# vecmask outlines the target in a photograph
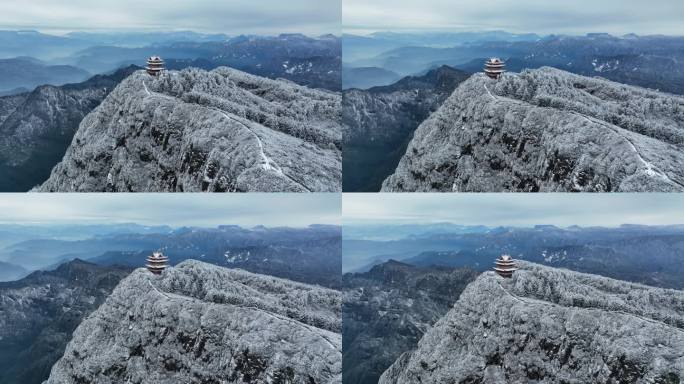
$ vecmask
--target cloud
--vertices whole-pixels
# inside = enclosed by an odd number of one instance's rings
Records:
[[[582,0],[567,1],[529,0],[512,1],[508,0],[461,0],[456,2],[451,0],[429,0],[425,1],[405,0],[343,0],[343,29],[348,32],[369,32],[381,30],[507,30],[513,32],[521,32],[583,34],[590,32],[607,32],[619,35],[628,33],[684,35],[684,25],[681,21],[681,16],[684,12],[684,2],[677,0],[656,0],[647,2],[634,0],[604,0],[600,1]]]
[[[663,225],[672,224],[684,224],[684,195],[670,194],[519,194],[345,194],[343,198],[343,221],[344,225],[365,224],[416,224],[442,222],[449,222],[466,225],[507,226],[531,226],[541,224],[549,224],[561,226],[579,225],[584,226],[617,226],[623,224]]]
[[[45,223],[119,223],[132,222],[149,225],[190,226],[212,227],[225,224],[232,224],[250,227],[258,225],[302,227],[312,224],[340,224],[340,200],[337,194],[259,194],[166,194],[3,194],[0,198],[0,211],[2,215],[0,222],[12,224]]]
[[[233,0],[167,0],[163,1],[139,0],[104,0],[100,1],[82,0],[32,0],[19,4],[14,1],[0,0],[0,12],[3,16],[1,24],[6,28],[30,28],[66,31],[83,30],[191,30],[202,32],[237,34],[275,34],[287,32],[297,32],[315,35],[326,33],[338,33],[340,29],[341,9],[339,0],[291,0],[286,2],[270,0],[263,1]]]

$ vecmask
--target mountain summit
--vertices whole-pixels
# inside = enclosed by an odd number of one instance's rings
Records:
[[[452,309],[427,332],[414,351],[405,353],[381,376],[380,383],[592,383],[679,383],[684,377],[684,292],[651,287],[519,261],[520,269],[509,279],[501,278],[493,272],[485,272],[466,288]]]
[[[227,269],[196,261],[186,261],[156,277],[145,269],[138,269],[120,283],[105,303],[78,327],[62,358],[54,366],[47,384],[158,383],[337,383],[341,381],[341,347],[340,292],[243,271]]]
[[[160,77],[152,77],[141,71],[135,72],[119,85],[94,111],[84,118],[62,162],[54,168],[50,177],[38,191],[337,191],[341,190],[341,127],[339,123],[341,96],[335,93],[311,89],[283,80],[271,80],[224,67],[207,72],[202,70],[165,71]]]
[[[439,109],[419,127],[394,173],[383,182],[383,191],[622,191],[684,191],[684,98],[600,79],[576,75],[546,67],[535,70],[526,70],[519,74],[507,73],[497,81],[478,74],[461,84]]]

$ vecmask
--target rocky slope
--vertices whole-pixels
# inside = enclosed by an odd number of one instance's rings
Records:
[[[463,269],[441,268],[419,268],[394,261],[389,261],[374,267],[366,273],[345,274],[343,278],[344,287],[343,306],[343,383],[348,384],[375,384],[383,372],[404,352],[414,349],[424,332],[449,311],[463,290],[477,275],[474,271]]]
[[[342,116],[344,148],[343,164],[344,172],[343,187],[345,191],[379,191],[382,181],[394,171],[417,127],[433,112],[437,109],[459,84],[468,78],[470,74],[445,66],[429,71],[424,76],[408,76],[391,85],[371,88],[367,90],[352,89],[343,92]]]
[[[52,169],[63,157],[82,119],[89,113],[125,78],[139,68],[133,66],[121,69],[110,75],[97,75],[84,82],[59,86],[43,85],[30,92],[0,98],[0,191],[9,191],[24,192],[45,181],[49,176]]]
[[[130,269],[119,267],[102,267],[77,260],[62,265],[53,271],[36,272],[18,281],[4,283],[0,283],[0,382],[7,384],[31,384],[40,383],[48,377],[52,366],[62,355],[73,332],[83,319],[98,307],[112,291],[119,281],[130,273]]]
[[[195,261],[187,261],[156,276],[141,268],[121,282],[104,304],[78,327],[62,358],[53,368],[47,384],[85,383],[277,383],[340,383],[341,377],[340,293],[335,291],[237,270],[231,270]]]
[[[381,377],[380,383],[505,383],[516,382],[539,383],[678,383],[684,379],[684,295],[682,291],[659,289],[595,276],[523,263],[512,279],[504,279],[488,271],[466,288],[453,309],[425,334],[415,351],[404,354]]]
[[[50,177],[38,190],[47,191],[339,191],[341,187],[341,131],[339,123],[341,97],[337,94],[309,89],[286,81],[261,78],[222,66],[209,72],[195,69],[168,71],[156,79],[141,71],[133,74],[116,88],[99,107],[83,120],[62,162],[54,168]]]
[[[575,75],[547,67],[518,74],[509,73],[497,81],[478,74],[462,84],[437,112],[420,126],[395,172],[382,184],[385,191],[684,191],[684,98],[603,80]]]

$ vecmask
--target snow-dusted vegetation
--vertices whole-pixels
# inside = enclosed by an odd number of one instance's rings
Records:
[[[350,192],[375,192],[379,190],[384,179],[393,172],[402,156],[416,128],[449,97],[458,84],[469,77],[467,73],[445,66],[430,71],[422,76],[408,76],[389,86],[375,87],[368,90],[351,89],[343,91],[342,117],[344,148],[343,164],[344,174],[343,189]]]
[[[450,310],[465,287],[476,278],[477,274],[474,270],[437,267],[421,268],[391,260],[385,263],[374,266],[368,273],[350,273],[343,276],[343,350],[344,384],[355,384],[376,383],[382,373],[404,352],[414,349],[426,330]]]
[[[341,190],[341,130],[340,123],[341,95],[332,92],[309,89],[284,80],[272,80],[221,67],[209,72],[196,69],[166,72],[157,78],[138,72],[130,76],[92,113],[83,120],[62,162],[55,167],[49,180],[38,189],[44,191],[336,191]]]
[[[63,157],[82,119],[103,101],[114,87],[138,67],[130,66],[107,75],[97,75],[81,83],[58,86],[48,85],[39,86],[32,91],[11,96],[0,97],[0,192],[25,192],[45,181],[49,176],[52,169]]]
[[[579,76],[548,67],[515,74],[505,74],[498,82],[477,74],[461,85],[436,113],[421,124],[394,174],[383,182],[384,191],[684,191],[684,150],[684,98],[599,79]]]
[[[546,267],[523,262],[510,280],[487,271],[467,287],[452,310],[424,335],[415,351],[405,353],[383,375],[379,383],[425,383],[526,382],[543,383],[578,382],[679,383],[684,377],[684,292],[643,286],[602,277]]]
[[[340,292],[237,270],[230,270],[196,261],[185,261],[158,277],[141,268],[121,282],[104,304],[78,327],[63,357],[53,368],[47,383],[63,384],[74,383],[176,382],[273,383],[340,383],[341,376]]]

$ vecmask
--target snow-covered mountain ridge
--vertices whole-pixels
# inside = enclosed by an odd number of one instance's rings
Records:
[[[479,74],[462,83],[440,108],[418,128],[395,172],[383,184],[383,191],[657,191],[684,191],[684,98],[600,79],[576,75],[546,67],[536,70],[526,70],[519,74],[507,73],[498,81]]]
[[[45,191],[339,191],[341,187],[341,94],[311,89],[283,80],[270,80],[225,67],[209,71],[187,69],[180,71],[167,71],[158,77],[152,77],[142,71],[134,73],[123,82],[90,114],[84,118],[62,162],[54,168],[50,177],[38,190]]]
[[[452,309],[427,332],[414,351],[405,353],[383,375],[379,383],[504,383],[517,382],[540,383],[677,383],[684,378],[684,292],[650,287],[597,276],[546,267],[519,261],[520,270],[510,279],[502,278],[492,272],[485,272],[466,288]]]
[[[138,269],[120,283],[105,303],[78,327],[62,358],[53,368],[47,383],[175,383],[339,383],[341,379],[341,323],[340,316],[341,294],[337,291],[238,270],[231,270],[196,261],[186,261],[156,277],[145,269]]]

